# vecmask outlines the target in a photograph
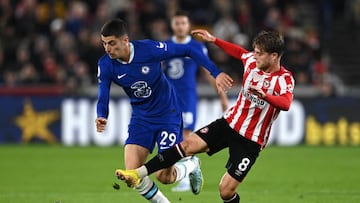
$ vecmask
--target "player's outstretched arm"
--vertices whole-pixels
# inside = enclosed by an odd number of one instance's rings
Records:
[[[202,29],[194,29],[196,30],[192,30],[191,33],[193,35],[200,37],[203,41],[208,42],[214,43],[216,41],[216,37],[211,34],[206,30]]]
[[[217,88],[219,92],[226,91],[232,86],[233,80],[228,74],[221,72],[218,68],[201,50],[193,48],[187,45],[179,44],[171,44],[166,45],[162,42],[158,42],[159,46],[153,54],[156,59],[161,61],[169,58],[189,56],[199,65],[207,69],[210,73],[216,80]],[[161,48],[160,46],[161,43]]]
[[[223,40],[219,38],[217,38],[211,34],[206,30],[200,29],[196,29],[192,31],[191,30],[191,34],[200,37],[203,41],[214,43],[218,46],[228,54],[240,60],[241,60],[241,58],[244,53],[248,53],[249,51],[240,46],[237,45]]]

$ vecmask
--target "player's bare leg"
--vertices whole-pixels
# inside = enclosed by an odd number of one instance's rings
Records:
[[[135,170],[122,170],[120,169],[116,170],[116,175],[123,180],[130,183],[135,186],[137,186],[138,181],[142,178],[147,176],[159,170],[166,168],[171,168],[171,172],[166,175],[172,176],[168,180],[174,181],[174,175],[179,176],[179,172],[176,171],[174,167],[171,166],[184,157],[194,155],[194,154],[208,151],[207,145],[197,134],[193,133],[194,134],[179,144],[177,144],[173,147],[166,150],[154,157],[143,166],[140,167]],[[194,182],[200,183],[193,186],[198,186],[197,188],[193,188],[193,191],[196,195],[200,192],[202,184],[202,179],[194,178]],[[159,176],[164,175],[163,173]],[[194,172],[194,170],[190,172]]]
[[[166,184],[175,183],[173,182],[184,180],[182,179],[186,178],[191,182],[190,187],[190,188],[195,195],[199,194],[202,188],[203,184],[203,178],[202,173],[200,167],[200,162],[198,158],[194,156],[190,156],[192,157],[186,157],[185,161],[183,159],[178,162],[174,165],[168,168],[160,170],[155,173],[158,180],[163,183]]]
[[[239,203],[240,201],[240,197],[237,192],[237,187],[239,186],[240,182],[233,178],[230,174],[226,172],[223,176],[220,183],[219,187],[220,195],[224,203]]]
[[[138,168],[139,167],[145,163],[148,155],[149,155],[149,150],[141,146],[132,144],[126,144],[125,147],[124,160],[125,158],[125,166],[127,170],[132,169]],[[143,178],[142,178],[135,188],[140,194],[148,200],[153,203],[169,203],[169,201],[162,193],[158,188],[156,184],[147,176]],[[128,183],[126,184],[130,185],[132,184]]]

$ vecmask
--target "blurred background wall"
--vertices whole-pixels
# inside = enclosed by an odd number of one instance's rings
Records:
[[[296,81],[295,100],[289,112],[283,112],[274,126],[271,143],[285,145],[307,144],[312,145],[360,145],[360,51],[360,0],[224,0],[220,1],[210,0],[133,0],[84,0],[0,0],[0,143],[62,143],[66,145],[85,145],[94,144],[104,146],[118,144],[122,144],[127,135],[127,124],[131,109],[120,87],[113,86],[109,125],[105,135],[96,134],[94,125],[97,90],[97,61],[104,53],[99,34],[100,27],[110,18],[122,18],[128,22],[130,38],[134,40],[146,38],[165,40],[170,37],[169,19],[179,9],[188,11],[194,28],[206,28],[219,37],[237,44],[251,50],[251,40],[260,30],[278,30],[285,36],[286,50],[281,63],[292,71]],[[200,93],[198,127],[222,115],[216,95],[203,77],[198,75],[198,92]],[[235,60],[213,45],[208,45],[210,57],[222,70],[230,74],[235,80],[235,86],[228,94],[233,101],[239,92],[243,69],[240,61]]]

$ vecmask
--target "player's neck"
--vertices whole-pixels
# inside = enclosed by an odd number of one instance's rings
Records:
[[[281,66],[280,65],[278,62],[277,64],[275,64],[271,66],[270,65],[267,69],[263,70],[264,72],[272,74],[270,73],[273,73],[279,71]]]
[[[187,38],[187,36],[175,36],[175,39],[177,43],[183,43]]]
[[[119,58],[120,60],[125,62],[128,63],[129,63],[131,54],[130,51],[130,45],[126,47],[125,50],[125,54]]]

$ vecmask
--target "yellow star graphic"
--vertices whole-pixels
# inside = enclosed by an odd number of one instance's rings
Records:
[[[55,144],[56,140],[55,136],[52,134],[48,128],[49,124],[59,119],[59,111],[55,110],[40,112],[36,112],[33,107],[30,101],[26,100],[24,106],[23,114],[17,117],[15,121],[18,126],[22,129],[22,138],[23,142],[27,143],[31,141],[31,139],[36,137],[48,142],[48,143]]]

